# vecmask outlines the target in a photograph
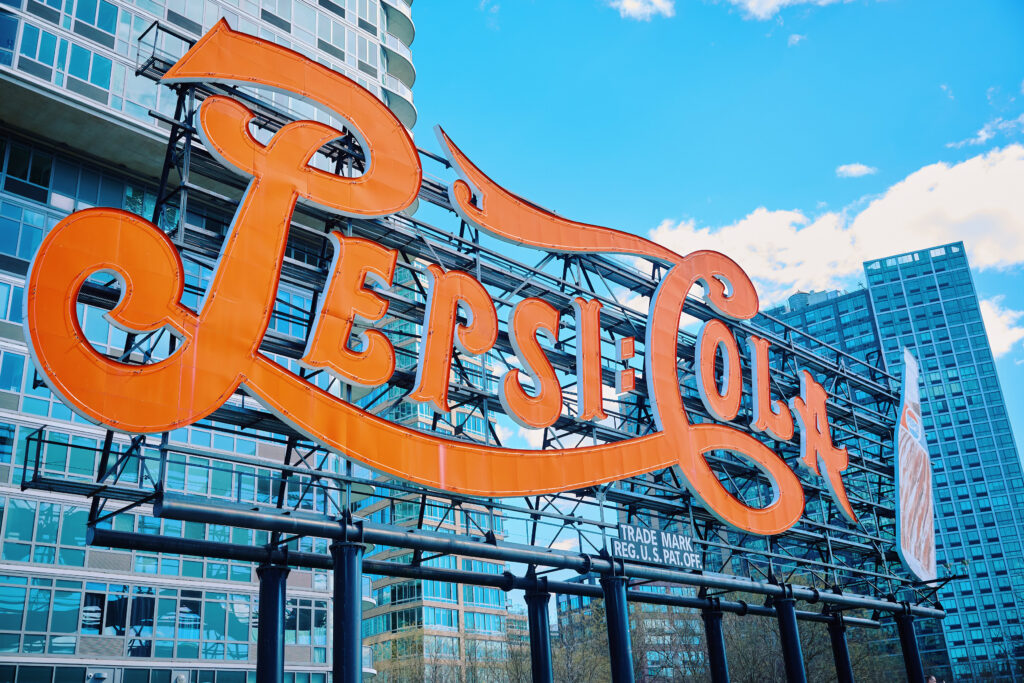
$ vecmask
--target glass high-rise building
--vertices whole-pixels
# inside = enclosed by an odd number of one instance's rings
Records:
[[[364,644],[372,650],[379,681],[399,683],[409,680],[450,681],[500,680],[502,664],[510,648],[517,647],[524,617],[509,609],[509,596],[499,588],[458,584],[446,581],[372,576],[374,606],[364,613],[363,628]],[[377,478],[382,490],[358,503],[357,514],[373,522],[466,535],[493,533],[498,540],[507,537],[502,515],[470,503],[456,507],[442,497],[423,499],[417,494],[400,494],[385,487],[386,477]],[[354,398],[357,405],[407,427],[436,433],[455,434],[477,442],[492,442],[491,431],[497,423],[492,413],[485,416],[471,406],[455,406],[443,420],[428,404],[409,401],[402,387],[384,386]],[[366,559],[499,575],[508,570],[507,564],[450,554],[438,556],[417,554],[405,549],[374,547]],[[422,325],[394,319],[382,325],[396,351],[396,366],[401,370],[415,369]],[[476,386],[495,392],[501,369],[489,354],[461,359],[461,370]],[[425,280],[411,270],[401,269],[394,276],[393,289],[417,303],[425,303]]]
[[[866,288],[849,293],[823,292],[794,294],[787,306],[766,313],[899,378],[902,371],[902,348],[909,348],[921,366],[923,420],[932,460],[940,576],[958,576],[938,590],[948,616],[940,623],[918,622],[918,638],[927,671],[947,680],[1019,680],[1024,673],[1024,562],[1024,477],[963,244],[956,243],[865,262]]]
[[[414,126],[411,0],[0,0],[0,541],[0,683],[242,683],[253,680],[258,584],[253,564],[85,546],[86,500],[80,497],[20,488],[28,441],[42,426],[49,441],[41,465],[47,475],[92,482],[106,432],[73,414],[39,381],[27,352],[22,323],[23,288],[28,265],[44,234],[70,212],[93,206],[117,207],[152,219],[168,137],[168,119],[175,114],[175,93],[154,81],[144,67],[154,55],[168,65],[217,20],[226,17],[231,27],[298,51],[354,79],[382,99],[408,128]],[[292,569],[288,579],[285,656],[288,683],[326,683],[330,663],[330,586],[326,572]],[[285,447],[269,434],[205,421],[169,434],[172,465],[167,475],[198,494],[218,496],[223,480],[192,478],[185,459],[206,451],[279,462]],[[268,542],[265,533],[159,519],[145,504],[114,520],[117,529],[257,545]],[[168,231],[181,224],[194,234],[222,235],[232,213],[193,190],[183,212],[174,198],[163,207],[159,222]],[[295,310],[308,310],[312,291],[282,285],[270,335],[304,340],[305,327]],[[98,351],[120,354],[128,340],[92,307],[80,309],[83,331]],[[186,257],[187,305],[196,306],[209,279],[211,263]],[[279,93],[263,95],[278,109],[297,117],[325,119],[323,114]],[[293,542],[295,549],[327,553],[326,540]],[[253,500],[270,500],[269,485],[253,485]],[[138,482],[144,473],[120,472],[121,480]],[[340,458],[332,455],[325,468],[339,472]],[[113,448],[122,452],[129,440],[118,435]],[[366,606],[371,605],[369,581],[365,582]],[[373,673],[367,650],[364,673]]]

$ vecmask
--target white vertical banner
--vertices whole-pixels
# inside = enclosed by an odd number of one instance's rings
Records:
[[[931,465],[921,415],[919,376],[918,362],[905,347],[899,419],[895,436],[895,469],[897,525],[897,551],[905,567],[919,580],[928,581],[937,578]]]

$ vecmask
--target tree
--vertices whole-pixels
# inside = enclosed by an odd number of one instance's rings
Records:
[[[453,651],[441,637],[425,635],[421,628],[402,637],[381,643],[375,649],[374,667],[378,670],[379,680],[386,683],[461,683],[463,677],[459,657],[457,640]]]
[[[559,629],[557,634],[552,635],[552,661],[555,679],[561,683],[593,683],[610,680],[607,632],[604,609],[602,601],[594,600],[584,609],[559,615]]]
[[[674,681],[678,682],[701,681],[706,680],[705,645],[703,626],[696,612],[684,608],[638,603],[631,604],[630,626],[633,660],[636,681],[644,683],[658,681]]]
[[[505,654],[505,658],[500,664],[500,669],[503,676],[502,680],[508,683],[532,683],[532,667],[529,638],[527,634],[524,642],[524,634],[516,625],[512,618],[505,620],[505,631],[503,635],[503,642]]]
[[[748,615],[742,616],[727,613],[723,619],[723,631],[731,680],[737,683],[759,683],[786,680],[777,620],[773,618]],[[848,648],[855,679],[860,683],[881,683],[892,680],[890,671],[878,652],[881,632],[863,628],[847,628]],[[836,675],[830,640],[826,623],[799,621],[798,626],[805,669],[808,681],[833,681]]]

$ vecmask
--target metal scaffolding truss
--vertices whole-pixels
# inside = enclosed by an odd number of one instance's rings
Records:
[[[578,491],[495,500],[456,495],[368,473],[356,463],[308,441],[251,398],[239,392],[203,422],[203,428],[253,434],[262,441],[255,456],[182,446],[168,438],[107,436],[96,479],[73,479],[48,472],[45,455],[49,440],[43,429],[32,437],[26,455],[24,485],[91,497],[91,541],[109,546],[203,554],[330,568],[332,558],[294,551],[297,538],[309,536],[415,550],[414,570],[441,572],[418,566],[426,553],[473,556],[525,565],[524,576],[459,573],[449,580],[496,583],[511,590],[545,575],[558,592],[601,591],[592,585],[559,583],[557,571],[625,575],[635,582],[663,581],[693,586],[701,592],[690,607],[702,607],[712,598],[738,612],[737,592],[764,595],[768,606],[745,606],[744,611],[772,610],[771,601],[791,598],[828,605],[828,613],[860,609],[941,617],[935,586],[912,581],[895,554],[893,435],[899,399],[895,380],[881,368],[838,350],[765,316],[746,322],[725,321],[739,340],[753,333],[772,342],[772,394],[786,398],[799,393],[799,370],[809,370],[827,390],[833,439],[851,452],[844,478],[859,523],[846,523],[821,479],[800,475],[807,506],[799,522],[782,536],[761,537],[724,526],[690,495],[676,467]],[[284,363],[301,358],[331,265],[330,230],[366,238],[401,252],[394,287],[381,293],[389,300],[388,316],[376,326],[393,339],[398,367],[388,385],[365,395],[315,371],[303,375],[344,400],[361,400],[368,411],[389,417],[403,403],[415,380],[415,346],[424,314],[423,263],[465,271],[486,285],[501,319],[523,297],[539,297],[566,312],[577,295],[601,301],[602,342],[607,352],[622,337],[636,337],[638,362],[644,358],[645,305],[663,275],[660,265],[592,254],[542,253],[532,262],[526,249],[512,248],[459,221],[448,202],[446,160],[420,149],[425,169],[417,213],[372,220],[344,219],[305,204],[296,208],[282,274],[276,315],[287,335],[272,325],[260,349]],[[151,112],[170,134],[153,220],[172,235],[184,261],[207,273],[215,266],[227,225],[244,188],[243,180],[223,170],[194,135],[197,107],[209,94],[231,94],[257,113],[256,124],[267,135],[296,117],[280,99],[226,85],[174,85],[178,103],[173,113]],[[502,408],[495,387],[515,356],[504,323],[483,374],[480,363],[456,353],[449,399],[460,417],[433,415],[420,426],[454,438],[501,445]],[[576,341],[569,328],[547,356],[565,383],[563,416],[543,433],[542,447],[621,441],[657,430],[642,380],[634,393],[604,399],[609,418],[596,423],[577,418],[574,383]],[[691,572],[626,562],[608,555],[607,540],[621,523],[692,528],[704,570]],[[179,519],[244,526],[271,532],[267,547],[255,548],[157,538],[114,531],[113,518],[133,510]],[[707,457],[726,488],[752,506],[768,504],[771,489],[758,467],[724,452]],[[166,54],[168,40],[187,47],[187,38],[157,23],[141,39],[137,72],[157,80],[181,54]],[[711,421],[693,382],[694,333],[686,326],[678,336],[679,373],[685,408],[693,422]],[[119,359],[144,364],[173,352],[174,338],[155,334],[130,336]],[[342,174],[358,173],[364,159],[353,136],[346,133],[322,149],[323,161]],[[80,303],[109,310],[118,299],[117,285],[93,278],[82,288]],[[399,505],[416,511],[396,525],[370,522],[364,512]],[[490,520],[456,533],[445,523],[460,508]],[[395,563],[366,560],[366,573],[404,577],[412,569]],[[766,440],[767,445],[797,470],[798,443]],[[683,311],[698,322],[718,317],[701,299],[690,297]],[[734,427],[748,430],[750,387],[745,379],[743,406]],[[602,378],[610,386],[622,364],[605,356]],[[204,296],[202,277],[186,286],[186,295]],[[467,430],[466,416],[480,416],[484,430]],[[650,593],[630,592],[629,600],[662,600]],[[285,299],[284,290],[303,295]]]

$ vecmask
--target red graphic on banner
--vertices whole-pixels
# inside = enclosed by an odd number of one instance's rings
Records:
[[[897,551],[905,566],[921,581],[930,581],[937,578],[931,465],[921,418],[918,363],[910,351],[904,348],[904,367],[902,385],[902,400],[896,434],[896,450],[895,457],[897,493]]]

